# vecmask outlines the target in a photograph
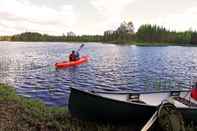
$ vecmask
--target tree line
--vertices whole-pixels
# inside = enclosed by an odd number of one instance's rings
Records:
[[[78,42],[80,41],[83,42],[98,42],[102,40],[102,36],[98,35],[90,35],[74,36],[64,36],[66,35],[58,36],[54,36],[45,34],[41,34],[36,32],[25,32],[23,33],[11,36],[0,36],[0,40],[3,41],[28,41],[26,42],[31,41],[36,42],[43,41],[60,42],[66,42],[64,41],[72,42],[76,42],[74,41]]]
[[[197,32],[195,31],[188,30],[188,31],[181,32],[171,31],[162,26],[148,24],[142,25],[139,28],[135,34],[134,30],[134,26],[132,22],[122,22],[119,27],[115,30],[109,30],[105,31],[103,35],[86,35],[78,36],[73,33],[72,32],[66,35],[58,36],[54,36],[45,34],[41,34],[36,32],[27,32],[11,36],[0,36],[0,40],[3,41],[46,41],[73,42],[108,42],[124,44],[125,43],[142,43],[146,44],[157,43],[177,44],[184,45],[190,44],[192,45],[197,44]]]
[[[165,28],[161,26],[146,24],[148,25],[141,25],[136,34],[138,43],[139,42],[156,43],[172,43],[184,45],[189,44],[197,44],[197,32],[195,31],[190,31],[192,30],[182,32],[170,31]]]
[[[126,43],[144,43],[144,45],[148,44],[149,45],[155,43],[169,44],[186,45],[190,45],[197,44],[197,32],[189,30],[190,31],[179,32],[167,30],[165,27],[161,26],[148,24],[142,25],[139,28],[136,33],[134,33],[134,29],[132,22],[128,22],[130,23],[123,23],[117,30],[113,31],[105,31],[104,34],[104,38],[103,40],[107,42],[108,41],[112,41]]]

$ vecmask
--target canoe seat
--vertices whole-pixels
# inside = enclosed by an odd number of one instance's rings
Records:
[[[180,96],[180,91],[171,91],[170,94],[170,96]]]
[[[132,94],[134,93],[129,93],[128,96],[127,101],[130,102],[141,103],[145,104],[145,102],[140,100],[140,94],[135,94],[137,93]]]
[[[197,107],[197,104],[194,103],[184,98],[177,96],[178,97],[173,97],[174,99],[188,106],[193,107]]]

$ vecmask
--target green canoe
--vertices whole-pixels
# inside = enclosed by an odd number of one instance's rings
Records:
[[[82,90],[74,88],[71,88],[71,90],[68,107],[71,114],[76,117],[87,120],[107,121],[109,122],[124,121],[128,121],[147,120],[151,117],[163,100],[169,98],[173,98],[173,103],[176,107],[178,111],[182,113],[184,119],[188,120],[197,121],[197,101],[196,101],[190,97],[190,91],[180,91],[176,90],[172,91],[148,92],[98,92],[94,91]]]

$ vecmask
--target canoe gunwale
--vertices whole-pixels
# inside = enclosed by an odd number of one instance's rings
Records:
[[[123,91],[99,91],[85,90],[88,92],[98,93],[109,94],[131,94],[129,93],[136,94],[148,94],[157,93],[161,93],[176,92],[188,92],[192,90],[168,90],[154,91],[138,91],[140,92],[136,91],[131,91],[127,92]],[[78,90],[79,90],[79,89],[72,87],[70,87]]]
[[[101,95],[100,95],[96,93],[101,93],[101,92],[86,90],[82,90],[75,88],[71,87],[71,91],[73,89],[81,92],[82,93],[86,93],[88,95],[93,95],[95,97],[100,97],[104,99],[108,99],[109,100],[123,103],[128,104],[138,105],[146,107],[152,107],[154,108],[159,106],[160,105],[155,106],[157,105],[150,105],[145,103],[141,103],[125,100],[127,101],[117,100],[119,99],[114,99],[107,97],[105,97]],[[168,91],[157,92],[159,91],[155,92],[157,91],[153,92],[142,92],[140,93],[134,92],[134,94],[144,94],[159,93],[165,93],[170,92]],[[177,108],[182,110],[189,109],[197,109],[197,107],[194,107],[189,106],[185,107],[177,107]],[[175,91],[176,92],[189,92],[187,91],[182,91],[172,90],[174,91],[170,91],[171,92]],[[122,92],[118,93],[115,93],[116,94],[130,94],[125,92],[120,93]],[[104,93],[110,94],[114,94],[114,93],[106,92],[103,93],[106,94]]]

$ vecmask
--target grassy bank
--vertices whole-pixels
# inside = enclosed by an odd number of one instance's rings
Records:
[[[16,93],[14,89],[8,86],[0,84],[0,129],[1,131],[8,130],[31,131],[39,130],[42,131],[57,131],[110,131],[131,131],[133,127],[129,125],[121,126],[115,126],[107,124],[107,125],[102,124],[98,124],[94,122],[86,122],[79,120],[75,118],[72,118],[67,109],[68,108],[58,107],[48,107],[41,102],[40,101],[32,100],[22,97],[16,95]],[[134,130],[137,128],[133,129]]]
[[[40,101],[32,100],[23,97],[17,96],[15,90],[11,87],[1,84],[0,85],[0,131],[10,130],[29,131],[135,131],[140,129],[141,127],[134,125],[128,124],[130,125],[116,125],[104,124],[100,124],[93,122],[85,122],[72,117],[71,116],[68,111],[67,108],[63,107],[48,107],[41,102]],[[188,126],[187,130],[192,131],[197,130],[192,126]]]

